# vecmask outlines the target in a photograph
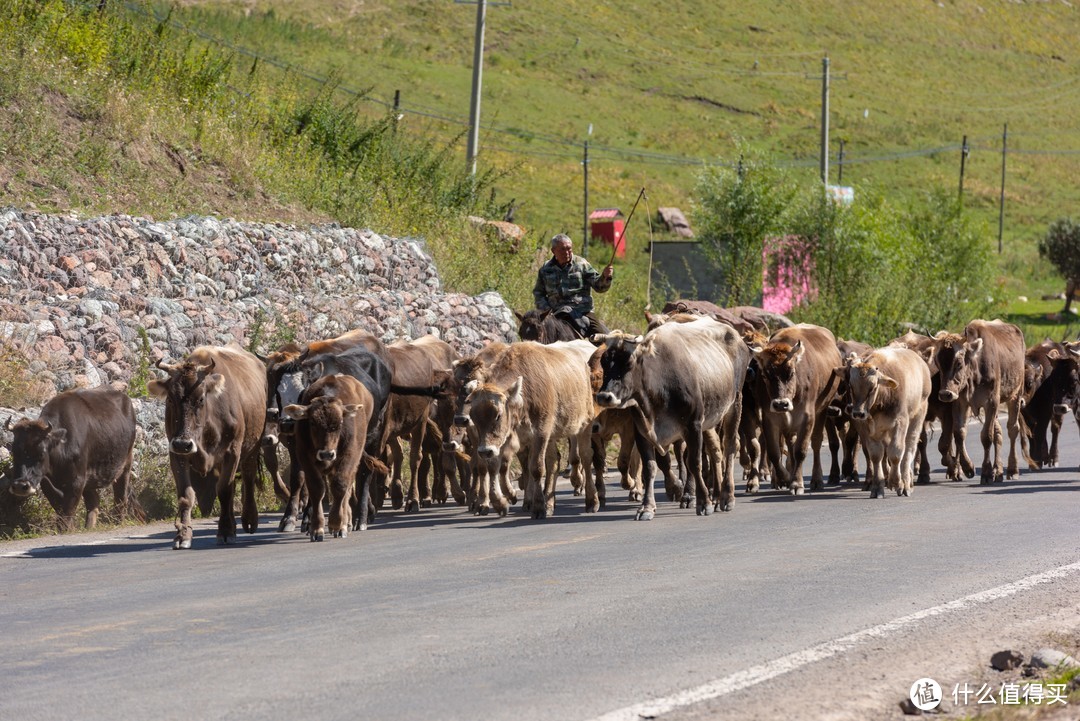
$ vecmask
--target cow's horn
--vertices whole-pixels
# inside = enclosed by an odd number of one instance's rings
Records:
[[[180,364],[168,364],[164,362],[164,357],[155,363],[155,367],[170,374],[176,371],[180,366]]]

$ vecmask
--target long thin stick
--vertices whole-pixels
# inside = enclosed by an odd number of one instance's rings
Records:
[[[649,267],[647,282],[647,303],[644,310],[648,311],[651,310],[651,277],[653,266],[653,255],[655,243],[653,239],[653,230],[651,210],[649,204],[647,196],[645,198],[646,204],[647,216],[649,224],[650,252]]]
[[[625,245],[625,237],[628,231],[630,222],[638,204],[642,197],[645,197],[645,188],[642,187],[627,219],[622,236],[617,243],[613,244],[613,250],[611,256],[607,265],[612,265],[618,248],[619,248],[620,244]]]

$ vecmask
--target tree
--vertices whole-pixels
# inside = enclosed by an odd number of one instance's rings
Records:
[[[1071,218],[1062,218],[1051,224],[1046,234],[1040,241],[1038,247],[1039,255],[1048,260],[1066,280],[1066,295],[1063,313],[1068,313],[1080,281],[1080,225],[1073,222]]]
[[[722,306],[749,305],[759,301],[762,281],[762,255],[765,239],[782,231],[784,215],[794,195],[794,188],[775,167],[756,160],[743,160],[737,169],[713,168],[704,172],[698,181],[695,223],[702,247],[723,277],[725,290],[724,297],[715,299]]]

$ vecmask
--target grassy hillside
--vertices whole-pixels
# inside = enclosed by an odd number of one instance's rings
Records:
[[[513,200],[532,246],[563,229],[580,239],[582,222],[582,145],[590,124],[590,206],[621,206],[626,213],[641,187],[648,187],[650,208],[671,204],[689,211],[696,177],[704,163],[736,163],[741,149],[761,151],[808,180],[818,174],[822,56],[831,58],[832,182],[837,182],[836,151],[845,142],[844,184],[900,200],[934,187],[958,187],[961,137],[967,135],[972,149],[966,165],[965,203],[986,227],[986,243],[996,246],[1003,124],[1009,123],[1009,151],[1001,274],[1011,292],[1034,295],[1059,284],[1034,253],[1034,242],[1052,219],[1073,213],[1080,162],[1080,131],[1073,118],[1080,87],[1074,39],[1080,32],[1080,10],[1065,2],[825,2],[781,3],[773,1],[651,3],[562,1],[490,6],[487,18],[480,165],[495,190],[493,208]],[[229,61],[228,80],[237,97],[304,97],[322,91],[375,121],[386,116],[396,90],[401,92],[399,133],[436,144],[464,160],[476,6],[445,0],[189,0],[171,9],[169,32],[193,56],[206,51]],[[80,115],[78,73],[25,80],[50,89],[30,123],[53,128],[61,149],[89,159],[76,169],[57,160],[54,143],[27,147],[9,136],[0,159],[4,203],[36,202],[40,207],[157,213],[216,212],[246,217],[355,220],[305,187],[309,175],[290,183],[273,176],[274,157],[206,125],[184,112],[183,99],[172,98],[172,111],[149,118],[135,89],[120,107],[107,106],[113,125],[139,139],[124,157],[135,167],[110,184],[93,165],[103,141]],[[634,255],[600,310],[622,322],[643,305],[645,262]],[[485,278],[520,304],[527,303],[527,272]],[[136,25],[146,8],[110,0],[110,11]],[[641,245],[649,234],[643,207],[631,227],[631,244]],[[462,248],[456,231],[444,226],[429,238],[434,246],[451,238]],[[128,179],[166,186],[151,199]],[[389,231],[409,230],[399,211]],[[198,186],[196,198],[175,189]]]

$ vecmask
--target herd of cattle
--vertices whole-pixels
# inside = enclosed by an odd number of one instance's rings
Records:
[[[505,514],[519,499],[536,520],[552,516],[563,440],[575,495],[584,495],[586,512],[595,512],[605,504],[604,467],[607,443],[620,436],[618,468],[640,520],[655,516],[654,466],[663,473],[667,498],[702,515],[733,509],[737,458],[749,494],[765,483],[801,495],[804,459],[813,453],[810,490],[824,489],[823,440],[832,454],[828,484],[857,480],[860,455],[870,496],[910,495],[914,484],[930,481],[927,441],[934,422],[947,480],[976,474],[964,444],[968,417],[982,417],[982,484],[1018,476],[1017,438],[1030,467],[1057,465],[1057,433],[1070,404],[1077,408],[1079,344],[1044,342],[1027,349],[1019,327],[1000,321],[972,320],[960,334],[919,335],[909,332],[881,348],[837,339],[826,327],[789,324],[770,333],[761,318],[685,313],[678,310],[648,318],[644,336],[615,332],[581,341],[493,343],[463,359],[448,344],[432,336],[386,345],[364,329],[304,346],[290,344],[263,358],[234,346],[196,348],[182,362],[156,364],[163,375],[147,384],[151,395],[165,400],[165,427],[179,507],[173,548],[191,548],[193,506],[208,516],[219,501],[217,541],[226,544],[237,536],[233,503],[238,470],[242,485],[241,524],[249,534],[257,528],[256,486],[262,458],[285,509],[278,530],[305,529],[313,541],[362,529],[389,494],[393,507],[412,511],[453,498],[477,514]],[[86,502],[86,526],[95,525],[101,488],[111,485],[119,514],[134,510],[129,487],[135,432],[133,407],[122,392],[101,388],[66,391],[49,402],[36,420],[7,421],[14,438],[7,489],[17,497],[43,493],[60,516],[60,528],[71,528],[80,498]],[[1003,465],[999,410],[1005,410],[1010,454]],[[290,455],[288,479],[278,471],[278,445]],[[405,491],[403,441],[408,442],[409,485]],[[514,483],[510,475],[515,457],[521,472]]]

